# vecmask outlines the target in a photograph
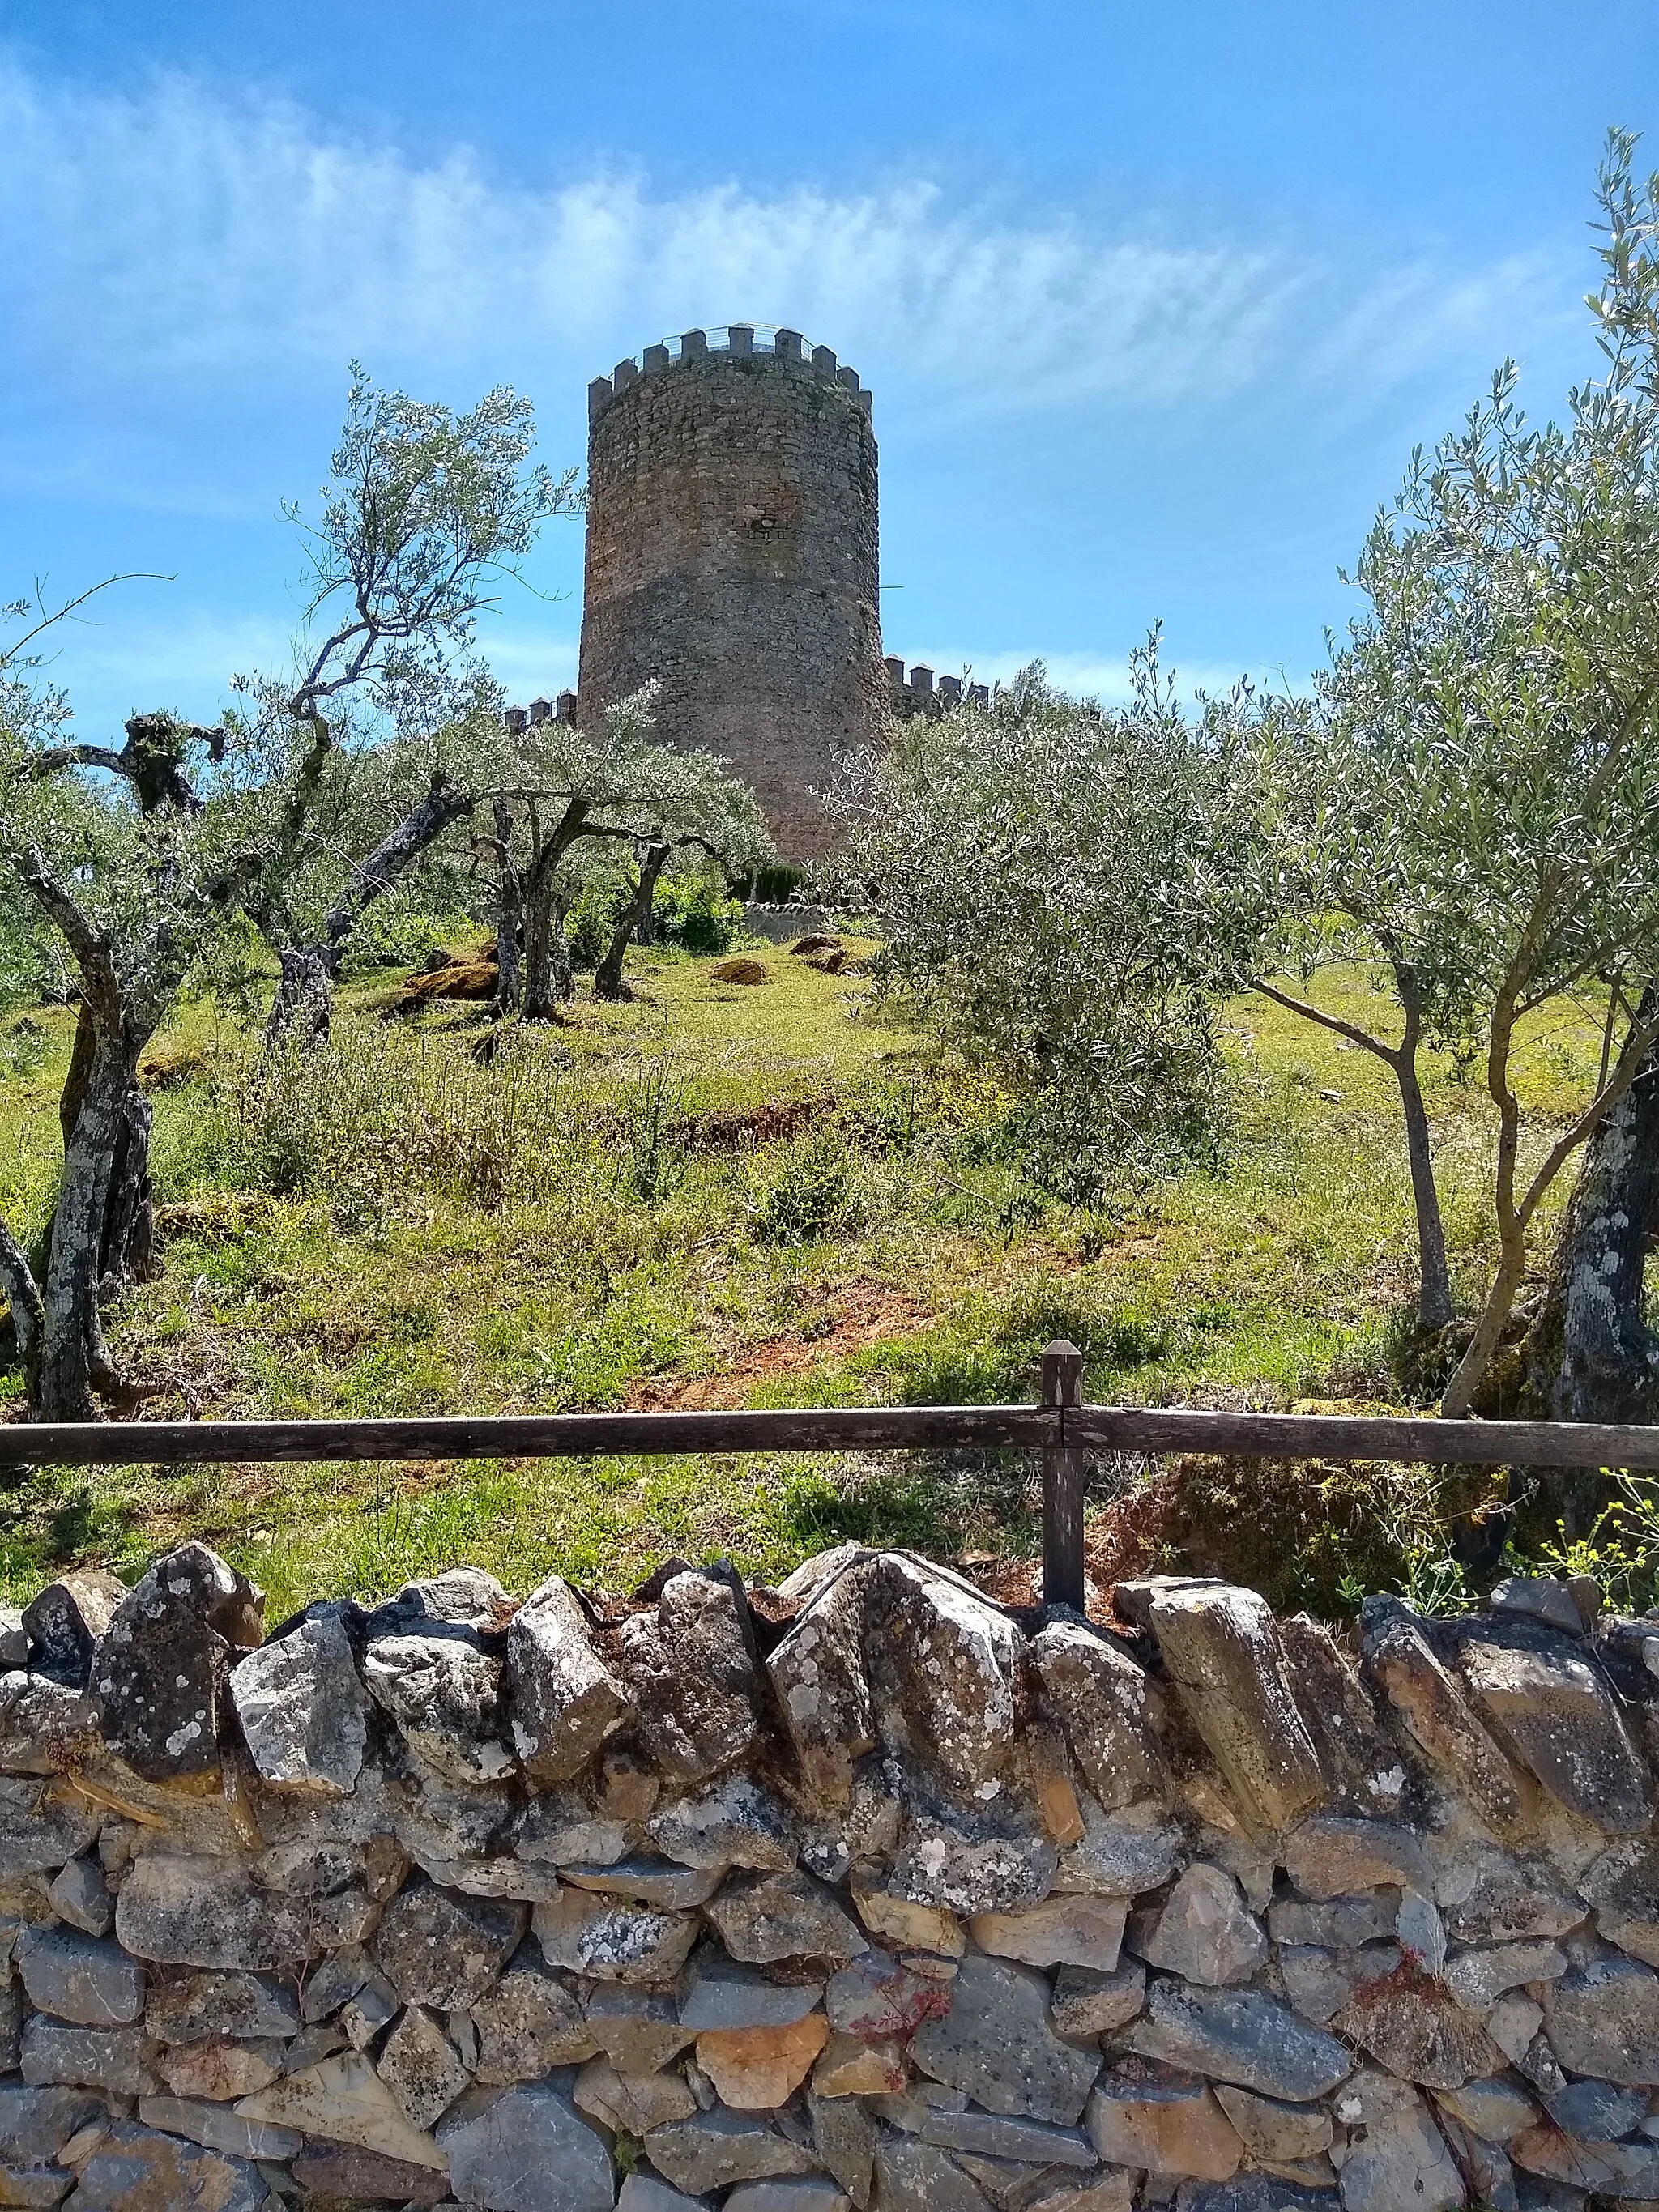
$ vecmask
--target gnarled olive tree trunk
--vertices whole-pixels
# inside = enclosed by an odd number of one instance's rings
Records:
[[[614,1000],[623,995],[623,971],[626,951],[630,941],[646,942],[645,928],[652,911],[656,886],[672,849],[667,842],[653,842],[647,846],[641,860],[639,876],[632,897],[617,923],[594,976],[594,994],[597,998]]]

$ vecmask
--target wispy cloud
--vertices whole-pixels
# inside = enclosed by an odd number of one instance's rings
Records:
[[[991,207],[953,203],[927,181],[902,180],[848,197],[804,187],[763,194],[735,183],[665,198],[635,174],[598,175],[555,189],[526,190],[491,177],[465,147],[428,161],[330,136],[295,110],[248,100],[240,105],[176,81],[122,99],[46,87],[15,68],[0,71],[0,192],[8,209],[12,355],[75,384],[203,389],[226,377],[254,389],[338,374],[347,354],[434,373],[532,359],[564,376],[584,376],[619,352],[702,318],[787,321],[830,339],[877,384],[927,390],[951,408],[1043,409],[1111,394],[1156,407],[1292,374],[1350,392],[1409,376],[1506,307],[1520,320],[1537,309],[1544,264],[1524,258],[1469,270],[1422,255],[1384,265],[1345,255],[1337,242],[1192,235],[1148,220],[1110,228],[1066,216],[1024,222]]]

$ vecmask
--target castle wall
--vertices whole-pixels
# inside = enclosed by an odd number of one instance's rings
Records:
[[[836,751],[878,738],[890,704],[879,637],[877,450],[866,392],[825,347],[806,355],[797,334],[780,331],[772,349],[755,350],[752,331],[735,325],[724,348],[708,349],[704,332],[687,332],[678,356],[657,345],[590,386],[589,501],[579,711],[584,721],[653,678],[660,683],[658,726],[669,743],[719,752],[757,793],[781,852],[792,860],[812,857],[823,845],[825,819],[811,793],[827,782]]]

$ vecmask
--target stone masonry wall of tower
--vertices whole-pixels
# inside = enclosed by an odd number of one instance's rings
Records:
[[[878,738],[890,708],[879,635],[877,453],[867,394],[826,347],[806,353],[797,333],[779,331],[772,349],[756,350],[751,330],[733,326],[725,347],[710,348],[702,331],[687,332],[677,354],[656,345],[590,386],[589,500],[578,716],[585,722],[653,677],[661,684],[657,726],[668,742],[719,752],[758,793],[782,854],[809,860],[823,849],[827,823],[812,792],[825,784],[838,750]]]

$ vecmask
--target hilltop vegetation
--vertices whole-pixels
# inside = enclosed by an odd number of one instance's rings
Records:
[[[1009,1093],[870,998],[866,979],[759,945],[763,985],[720,983],[713,961],[666,950],[630,955],[631,1004],[577,1000],[557,1025],[520,1025],[485,1066],[472,1056],[484,1012],[439,1004],[411,1021],[382,1018],[398,978],[370,970],[343,987],[331,1050],[258,1073],[258,1021],[191,1000],[157,1036],[142,1070],[153,1104],[161,1273],[123,1296],[106,1324],[133,1393],[122,1410],[160,1417],[1029,1399],[1042,1343],[1066,1333],[1084,1348],[1092,1398],[1282,1407],[1329,1396],[1384,1404],[1431,1401],[1439,1376],[1401,1373],[1395,1335],[1414,1281],[1411,1203],[1388,1071],[1259,998],[1229,1006],[1221,1030],[1237,1101],[1223,1158],[1098,1212],[1056,1201],[1027,1172]],[[749,1572],[773,1575],[843,1533],[914,1541],[952,1553],[1030,1555],[1034,1470],[989,1454],[944,1463],[820,1459],[42,1474],[8,1498],[3,1577],[15,1595],[70,1557],[131,1568],[186,1534],[203,1534],[270,1589],[276,1609],[469,1559],[525,1580],[551,1567],[616,1589],[663,1549],[734,1555]],[[1441,1492],[1428,1477],[1374,1469],[1321,1504],[1318,1469],[1296,1478],[1307,1531],[1296,1555],[1256,1560],[1285,1596],[1340,1612],[1362,1585],[1449,1571],[1447,1511],[1480,1502],[1485,1485]],[[31,1009],[0,1032],[0,1211],[34,1231],[48,1211],[60,1147],[57,1107],[74,1024],[65,1009]],[[1455,1274],[1479,1279],[1492,1257],[1481,1192],[1495,1136],[1491,1109],[1467,1068],[1437,1059],[1428,1075]],[[1595,1008],[1534,1024],[1523,1055],[1528,1147],[1545,1146],[1595,1064],[1600,1027]],[[1114,1503],[1145,1471],[1103,1468],[1092,1511],[1100,1570],[1155,1554],[1188,1507]],[[1324,1003],[1358,1017],[1373,997],[1362,974],[1342,969],[1322,979]],[[1234,1498],[1239,1546],[1259,1555],[1260,1494]]]

